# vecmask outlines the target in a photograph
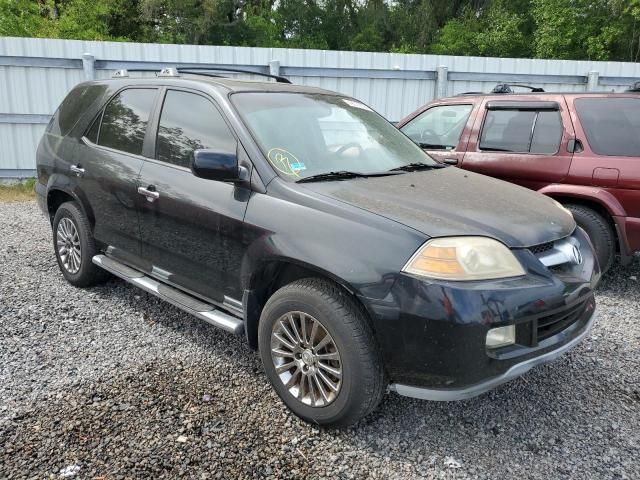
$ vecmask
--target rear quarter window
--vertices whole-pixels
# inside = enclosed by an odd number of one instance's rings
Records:
[[[106,90],[106,86],[102,85],[80,85],[72,90],[65,98],[54,114],[47,128],[47,132],[57,135],[65,136],[69,134],[78,121],[82,118],[85,113],[92,109],[91,107],[103,96]]]
[[[580,98],[575,100],[576,110],[586,136],[586,140],[594,153],[607,156],[623,156],[640,157],[640,99],[626,97],[622,98]]]

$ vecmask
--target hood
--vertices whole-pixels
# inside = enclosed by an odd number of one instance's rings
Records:
[[[461,235],[488,236],[496,239],[511,247],[527,247],[559,239],[571,234],[575,228],[575,222],[571,215],[557,206],[553,200],[535,192],[497,179],[452,167],[442,169],[414,172],[391,176],[360,178],[350,180],[308,183],[303,186],[317,193],[388,218],[419,231],[430,237]]]

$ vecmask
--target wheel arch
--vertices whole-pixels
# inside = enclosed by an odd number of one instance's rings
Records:
[[[76,188],[72,188],[65,179],[63,181],[55,176],[51,176],[47,186],[46,206],[51,224],[56,212],[60,205],[66,201],[75,201],[80,207],[83,213],[89,221],[92,231],[95,224],[95,218],[87,200],[83,192]]]
[[[616,251],[621,254],[623,263],[628,262],[628,247],[624,233],[624,225],[620,225],[618,219],[626,216],[625,210],[615,197],[610,193],[596,187],[572,186],[567,186],[568,188],[557,188],[563,186],[558,186],[552,185],[553,188],[544,188],[538,191],[564,204],[574,204],[593,209],[601,215],[609,224],[615,237]]]
[[[245,332],[249,345],[254,349],[258,349],[258,325],[261,313],[264,306],[273,293],[284,286],[302,278],[321,278],[338,285],[343,292],[351,297],[366,315],[370,325],[373,329],[369,310],[356,293],[355,289],[347,282],[322,268],[303,262],[287,258],[276,258],[261,263],[250,275],[243,292],[243,305],[245,325]]]

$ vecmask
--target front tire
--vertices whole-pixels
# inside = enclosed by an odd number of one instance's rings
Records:
[[[374,410],[381,400],[386,384],[381,360],[371,328],[363,311],[343,290],[333,283],[320,279],[307,278],[286,285],[273,294],[263,309],[258,329],[258,339],[261,358],[268,378],[277,393],[291,411],[305,421],[325,426],[342,427],[356,422]]]
[[[92,257],[98,253],[88,221],[79,206],[74,202],[65,202],[57,209],[53,222],[53,241],[55,254],[60,270],[67,281],[77,287],[87,287],[102,283],[109,278],[109,273],[92,263]]]
[[[593,244],[600,267],[603,273],[607,271],[613,263],[615,258],[615,236],[612,228],[609,222],[598,212],[586,206],[571,204],[564,206],[571,211],[578,226],[584,229]]]

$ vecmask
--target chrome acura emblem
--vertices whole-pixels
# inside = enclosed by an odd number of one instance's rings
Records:
[[[582,254],[579,248],[580,247],[576,245],[572,245],[571,254],[571,260],[574,264],[579,265],[582,263],[583,259]]]

